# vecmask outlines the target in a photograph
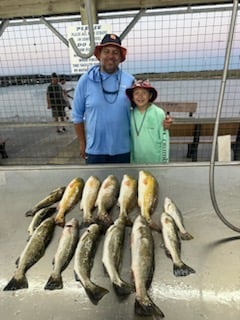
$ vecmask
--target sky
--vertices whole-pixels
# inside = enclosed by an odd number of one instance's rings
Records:
[[[122,44],[128,49],[127,59],[122,66],[126,71],[133,73],[152,72],[165,72],[211,70],[222,69],[224,64],[224,58],[227,42],[231,14],[230,10],[189,13],[174,14],[170,12],[158,11],[156,15],[152,9],[151,14],[142,18],[127,35]],[[20,25],[14,26],[10,25],[0,38],[0,65],[1,75],[24,74],[49,74],[53,71],[60,73],[72,73],[68,47],[62,42],[43,24],[35,24],[27,23],[35,20],[29,20]],[[240,54],[239,50],[240,36],[240,15],[238,11],[238,14],[230,62],[230,69],[240,69]],[[99,24],[109,24],[113,33],[120,35],[128,26],[133,18],[128,16],[119,18],[114,16],[112,18],[100,19]],[[52,24],[67,40],[69,27],[78,26],[81,22],[73,22],[56,23]],[[85,59],[81,59],[81,63],[85,63]],[[93,64],[97,61],[93,59]]]

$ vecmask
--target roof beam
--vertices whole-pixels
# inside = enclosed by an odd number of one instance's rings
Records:
[[[59,15],[79,14],[80,8],[84,6],[84,0],[37,0],[39,1],[31,0],[0,0],[0,20],[8,19],[27,18],[54,16]],[[148,9],[161,8],[185,6],[207,5],[218,4],[227,4],[232,3],[232,1],[220,0],[211,1],[207,0],[140,0],[123,0],[119,1],[107,0],[92,0],[95,2],[96,12],[99,13],[115,12],[119,11]]]

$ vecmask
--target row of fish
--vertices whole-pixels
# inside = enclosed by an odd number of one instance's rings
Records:
[[[162,312],[154,303],[147,292],[151,282],[154,270],[154,243],[151,229],[161,230],[167,255],[172,258],[174,276],[185,276],[196,271],[181,261],[181,239],[188,240],[193,238],[186,230],[183,223],[182,214],[172,200],[166,197],[164,201],[164,211],[161,215],[160,226],[155,226],[151,219],[157,204],[159,190],[157,180],[148,172],[140,170],[138,181],[125,173],[120,187],[118,181],[114,175],[110,175],[101,183],[98,178],[92,176],[85,182],[80,178],[73,179],[66,187],[58,188],[52,192],[44,199],[38,203],[30,210],[26,212],[26,216],[33,216],[31,223],[28,228],[29,240],[20,257],[16,262],[17,268],[13,277],[3,290],[15,290],[29,287],[26,275],[27,270],[41,258],[53,235],[55,224],[64,226],[53,263],[53,270],[45,286],[49,290],[59,289],[63,288],[62,274],[74,255],[74,272],[76,281],[80,281],[91,301],[95,304],[109,291],[91,281],[91,270],[93,265],[95,253],[101,236],[105,233],[102,257],[102,262],[118,296],[126,296],[135,291],[135,312],[140,315],[155,315],[158,319],[164,316]],[[131,249],[132,261],[131,268],[134,280],[132,285],[122,279],[119,272],[120,268],[126,226],[131,224],[128,216],[137,203],[140,209],[140,213],[134,221],[131,234]],[[75,207],[80,201],[80,208],[83,212],[83,221],[88,227],[79,237],[79,221],[74,218],[65,223],[65,215]],[[113,222],[109,212],[117,201],[120,208],[118,218]],[[96,217],[92,214],[95,207],[98,208]],[[59,202],[56,208],[50,206]],[[55,217],[51,216],[56,213]]]
[[[61,187],[54,190],[46,197],[25,213],[26,216],[33,216],[41,209],[46,208],[58,202],[57,213],[55,220],[57,225],[64,226],[65,222],[65,215],[72,210],[80,200],[80,209],[83,210],[83,223],[88,224],[95,222],[93,215],[93,211],[96,206],[98,209],[97,218],[97,222],[101,223],[107,227],[112,223],[112,221],[108,211],[111,209],[116,202],[118,196],[119,194],[119,204],[122,214],[127,215],[125,200],[119,192],[120,187],[117,179],[114,175],[110,175],[101,183],[97,177],[93,176],[89,177],[85,184],[82,178],[75,178],[65,187]],[[142,213],[150,223],[151,218],[150,217],[156,207],[158,191],[157,187],[158,185],[156,179],[150,174],[142,170],[139,172],[138,187],[137,191],[137,180],[125,174],[123,178],[121,190],[125,188],[130,192],[132,196],[129,201],[132,205],[129,210],[133,208],[136,203],[138,190],[138,203]]]

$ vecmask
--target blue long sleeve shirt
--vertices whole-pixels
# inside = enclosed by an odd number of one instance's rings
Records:
[[[99,66],[94,66],[79,79],[75,92],[72,114],[73,123],[75,124],[84,122],[85,126],[86,142],[86,153],[97,155],[98,154],[115,155],[130,152],[130,102],[125,92],[126,88],[131,87],[134,79],[131,75],[119,69],[115,74],[109,74],[101,72]],[[119,91],[118,93],[112,94],[104,93],[104,91],[112,92]]]

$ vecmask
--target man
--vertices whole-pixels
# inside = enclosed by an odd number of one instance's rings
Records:
[[[132,85],[134,80],[133,76],[123,71],[119,68],[119,64],[126,59],[127,48],[122,47],[120,38],[114,34],[106,34],[99,45],[95,47],[94,54],[101,64],[94,66],[79,79],[75,92],[72,117],[75,127],[76,133],[80,143],[80,156],[85,159],[87,164],[108,163],[130,163],[130,102],[125,93],[126,88]]]
[[[52,117],[54,118],[57,123],[56,129],[57,133],[62,133],[67,130],[66,129],[63,125],[61,129],[58,125],[59,120],[62,122],[64,122],[66,114],[65,112],[66,102],[65,102],[62,88],[59,84],[58,81],[58,77],[56,73],[52,73],[51,78],[51,84],[48,85],[47,90],[46,97],[47,95],[47,101],[48,109],[52,109]]]

